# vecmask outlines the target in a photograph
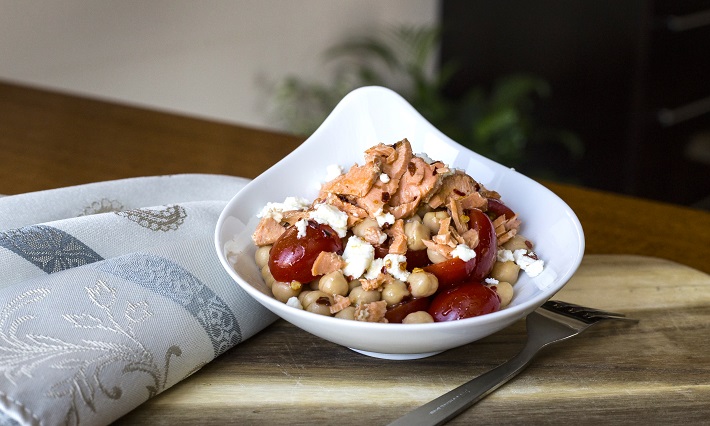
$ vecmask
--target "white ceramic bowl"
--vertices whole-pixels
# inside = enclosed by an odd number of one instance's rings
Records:
[[[379,87],[364,87],[351,92],[337,106],[316,132],[292,153],[248,184],[227,204],[218,221],[215,234],[215,247],[222,265],[244,290],[276,315],[314,335],[371,356],[393,359],[411,359],[425,357],[475,341],[505,328],[534,310],[561,289],[579,266],[584,253],[584,234],[576,215],[561,199],[543,186],[515,171],[481,156],[453,141],[431,125],[406,101],[391,90]],[[351,321],[322,316],[290,307],[272,298],[254,261],[255,248],[250,238],[258,221],[256,215],[267,202],[281,202],[288,196],[299,196],[313,200],[326,176],[328,165],[339,164],[346,170],[356,163],[363,164],[364,150],[380,142],[392,144],[406,137],[416,153],[426,153],[431,157],[465,171],[488,188],[499,192],[504,202],[517,212],[522,221],[521,233],[534,242],[536,254],[546,262],[544,272],[533,279],[521,273],[511,304],[498,312],[458,321],[424,324],[388,324]],[[237,243],[237,264],[230,264],[225,253],[225,243],[233,238]]]

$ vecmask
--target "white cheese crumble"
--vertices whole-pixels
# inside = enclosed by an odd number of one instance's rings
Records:
[[[381,208],[375,212],[374,217],[376,220],[379,226],[382,227],[386,224],[390,224],[390,225],[394,224],[395,220],[394,216],[390,213],[384,213],[383,209]]]
[[[309,213],[309,218],[310,218],[321,224],[327,224],[342,238],[346,236],[348,230],[347,225],[348,215],[332,205],[319,203],[321,204],[316,204],[314,210]]]
[[[355,236],[351,236],[348,241],[344,250],[342,257],[345,262],[345,266],[343,269],[343,274],[354,279],[359,279],[369,267],[374,259],[374,247],[359,237]]]
[[[399,254],[394,254],[390,253],[385,256],[383,260],[383,264],[387,272],[394,277],[402,281],[406,281],[410,274],[410,272],[406,270],[406,256]]]
[[[501,262],[514,261],[521,269],[525,271],[528,276],[535,277],[539,275],[544,270],[544,261],[540,259],[535,259],[531,257],[528,251],[524,249],[520,249],[513,251],[505,249],[497,251],[497,260]]]
[[[459,258],[464,261],[468,261],[476,257],[475,251],[464,244],[458,244],[456,248],[451,251],[451,255],[455,257]]]
[[[364,276],[365,279],[375,279],[382,271],[384,265],[384,261],[381,257],[376,259],[373,259]]]
[[[303,310],[303,306],[302,305],[298,298],[294,296],[295,297],[291,297],[287,300],[286,305],[294,308]]]
[[[332,164],[326,167],[326,175],[325,182],[328,182],[334,179],[343,174],[344,170],[343,167],[337,164]]]
[[[279,222],[282,220],[284,211],[303,210],[308,208],[310,203],[306,199],[299,197],[286,197],[283,203],[268,202],[257,215],[258,218],[270,217]]]
[[[498,280],[494,278],[489,277],[484,280],[486,284],[490,285],[494,285],[499,284],[499,280]]]
[[[434,162],[434,160],[429,157],[426,153],[417,153],[416,156],[422,159],[429,164],[435,163]]]
[[[384,183],[388,183],[390,180],[390,176],[385,173],[381,173],[379,177],[380,181]]]
[[[297,237],[298,239],[302,238],[306,236],[307,222],[305,219],[299,219],[295,224],[296,229],[298,230]]]

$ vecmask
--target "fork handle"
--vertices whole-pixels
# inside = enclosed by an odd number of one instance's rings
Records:
[[[529,339],[522,351],[508,361],[454,389],[408,413],[392,422],[388,426],[418,426],[441,425],[459,414],[517,375],[528,365],[535,355],[544,345]]]

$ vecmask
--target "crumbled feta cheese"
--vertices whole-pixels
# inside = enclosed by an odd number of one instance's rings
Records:
[[[544,267],[544,261],[540,259],[536,259],[530,256],[530,254],[527,250],[521,249],[516,251],[512,254],[514,254],[516,264],[523,270],[525,271],[528,276],[533,277],[539,275],[542,271]]]
[[[351,236],[348,240],[342,256],[346,266],[343,269],[343,274],[354,279],[360,278],[367,269],[368,269],[374,258],[374,247],[359,237],[355,236]]]
[[[374,216],[379,226],[382,227],[386,224],[390,224],[390,225],[394,224],[395,220],[394,216],[390,213],[384,213],[383,209],[381,208],[375,212]]]
[[[302,238],[306,236],[307,221],[304,219],[299,219],[295,224],[296,229],[298,230],[297,237],[298,239]]]
[[[514,259],[512,251],[507,249],[501,249],[497,251],[497,261],[502,262],[514,261],[516,259]]]
[[[526,249],[520,249],[513,251],[505,249],[502,249],[497,251],[497,260],[500,262],[514,261],[521,269],[525,271],[528,276],[534,277],[540,274],[544,268],[544,261],[540,259],[534,259]]]
[[[383,265],[388,273],[394,277],[402,281],[406,281],[410,274],[410,272],[406,270],[406,256],[399,254],[390,254],[385,255]]]
[[[468,261],[476,257],[475,251],[464,244],[458,244],[457,247],[452,250],[451,253],[452,256],[457,257],[464,261]]]
[[[417,153],[416,156],[419,157],[429,164],[431,164],[435,161],[429,157],[426,153]]]
[[[332,164],[326,167],[326,176],[325,181],[328,182],[334,179],[343,174],[343,167],[337,164]]]
[[[388,183],[390,180],[390,176],[385,173],[381,173],[379,177],[380,181],[384,183]]]
[[[258,218],[270,217],[279,222],[282,220],[284,211],[303,210],[308,208],[310,203],[306,199],[299,197],[287,197],[283,203],[277,203],[271,202],[267,203],[257,215]]]
[[[336,207],[328,204],[316,204],[314,210],[309,213],[309,218],[310,218],[321,224],[327,224],[342,238],[346,236],[348,230],[347,225],[348,218],[347,214],[343,212]]]
[[[499,280],[498,280],[494,278],[489,277],[484,280],[486,284],[490,285],[494,285],[499,284]]]
[[[364,276],[365,279],[375,279],[382,271],[384,264],[384,260],[380,258],[376,258],[378,259],[373,259]]]
[[[286,305],[294,308],[303,310],[303,306],[302,305],[298,298],[294,296],[295,297],[291,297],[287,300]]]

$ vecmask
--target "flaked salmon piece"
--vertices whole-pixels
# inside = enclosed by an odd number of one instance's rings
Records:
[[[480,188],[478,192],[485,198],[489,198],[500,199],[501,197],[499,193],[495,191],[491,190],[489,190],[482,185],[479,184]]]
[[[497,237],[497,243],[499,247],[507,242],[517,234],[517,230],[516,229],[512,229],[512,230],[505,232]]]
[[[368,217],[368,212],[364,209],[355,205],[348,200],[347,196],[339,196],[329,192],[326,197],[322,202],[332,205],[348,215],[348,227],[351,227],[364,218]]]
[[[431,198],[428,203],[433,208],[438,208],[447,204],[452,197],[457,198],[464,197],[474,192],[477,192],[480,186],[474,179],[461,170],[456,170],[453,174],[446,176],[443,180],[440,189]]]
[[[452,249],[456,247],[458,243],[464,241],[459,237],[457,232],[450,226],[451,222],[451,217],[446,217],[439,222],[440,227],[437,234],[431,237],[431,240],[435,243],[443,246],[444,245],[451,247]]]
[[[389,176],[389,178],[399,180],[407,169],[407,167],[413,156],[411,145],[409,141],[405,138],[393,145],[385,145],[381,143],[365,151],[365,160],[368,162],[381,163],[381,171]]]
[[[286,228],[282,224],[271,217],[264,217],[259,222],[252,236],[252,239],[257,246],[269,245],[272,244],[285,232]]]
[[[301,210],[292,210],[288,211],[284,211],[282,214],[282,221],[289,225],[293,225],[301,219],[308,219],[309,212]]]
[[[406,254],[407,250],[407,238],[404,231],[404,220],[400,219],[396,219],[394,224],[385,230],[385,232],[390,238],[389,253],[394,254]]]
[[[488,203],[487,199],[478,192],[473,192],[465,196],[464,196],[457,200],[459,203],[462,209],[471,209],[476,208],[486,212]]]
[[[395,279],[391,275],[380,272],[375,278],[369,279],[363,278],[359,279],[362,287],[365,291],[377,290],[381,288],[386,284],[393,281]]]
[[[345,267],[346,264],[342,257],[336,253],[332,252],[321,252],[315,260],[310,273],[314,276],[318,276],[341,270]]]
[[[493,223],[499,246],[503,244],[509,240],[516,235],[520,225],[520,221],[516,215],[509,219],[507,219],[503,214],[494,220]]]
[[[454,248],[446,244],[439,244],[431,240],[423,240],[422,242],[425,244],[428,250],[431,250],[441,255],[447,259],[451,259],[453,257],[451,253]]]
[[[461,234],[461,239],[462,238],[464,242],[468,247],[473,249],[476,248],[479,243],[479,234],[477,230],[473,229],[470,229],[465,232]]]
[[[378,301],[359,305],[356,309],[354,315],[355,320],[367,322],[388,322],[385,317],[386,309],[386,301]]]
[[[455,227],[458,232],[462,234],[468,230],[468,226],[469,218],[465,215],[463,210],[459,199],[451,199],[448,204],[448,208]]]
[[[407,166],[407,170],[400,179],[398,191],[391,198],[391,212],[397,218],[409,217],[414,214],[423,200],[428,200],[435,191],[438,190],[443,179],[442,175],[437,173],[435,166],[429,164],[420,157],[413,157]]]
[[[363,197],[369,192],[375,182],[379,180],[381,170],[378,164],[374,162],[367,162],[364,166],[353,165],[347,173],[341,175],[330,181],[325,183],[321,186],[319,198],[326,198],[327,193],[350,195],[358,197]]]
[[[356,199],[356,205],[366,210],[370,216],[374,217],[379,210],[388,206],[392,195],[398,189],[399,179],[392,178],[388,182],[384,182],[378,179],[372,186],[369,192],[364,196]]]
[[[331,314],[335,314],[341,311],[351,305],[351,300],[347,297],[337,294],[333,295],[334,302],[329,308]]]

